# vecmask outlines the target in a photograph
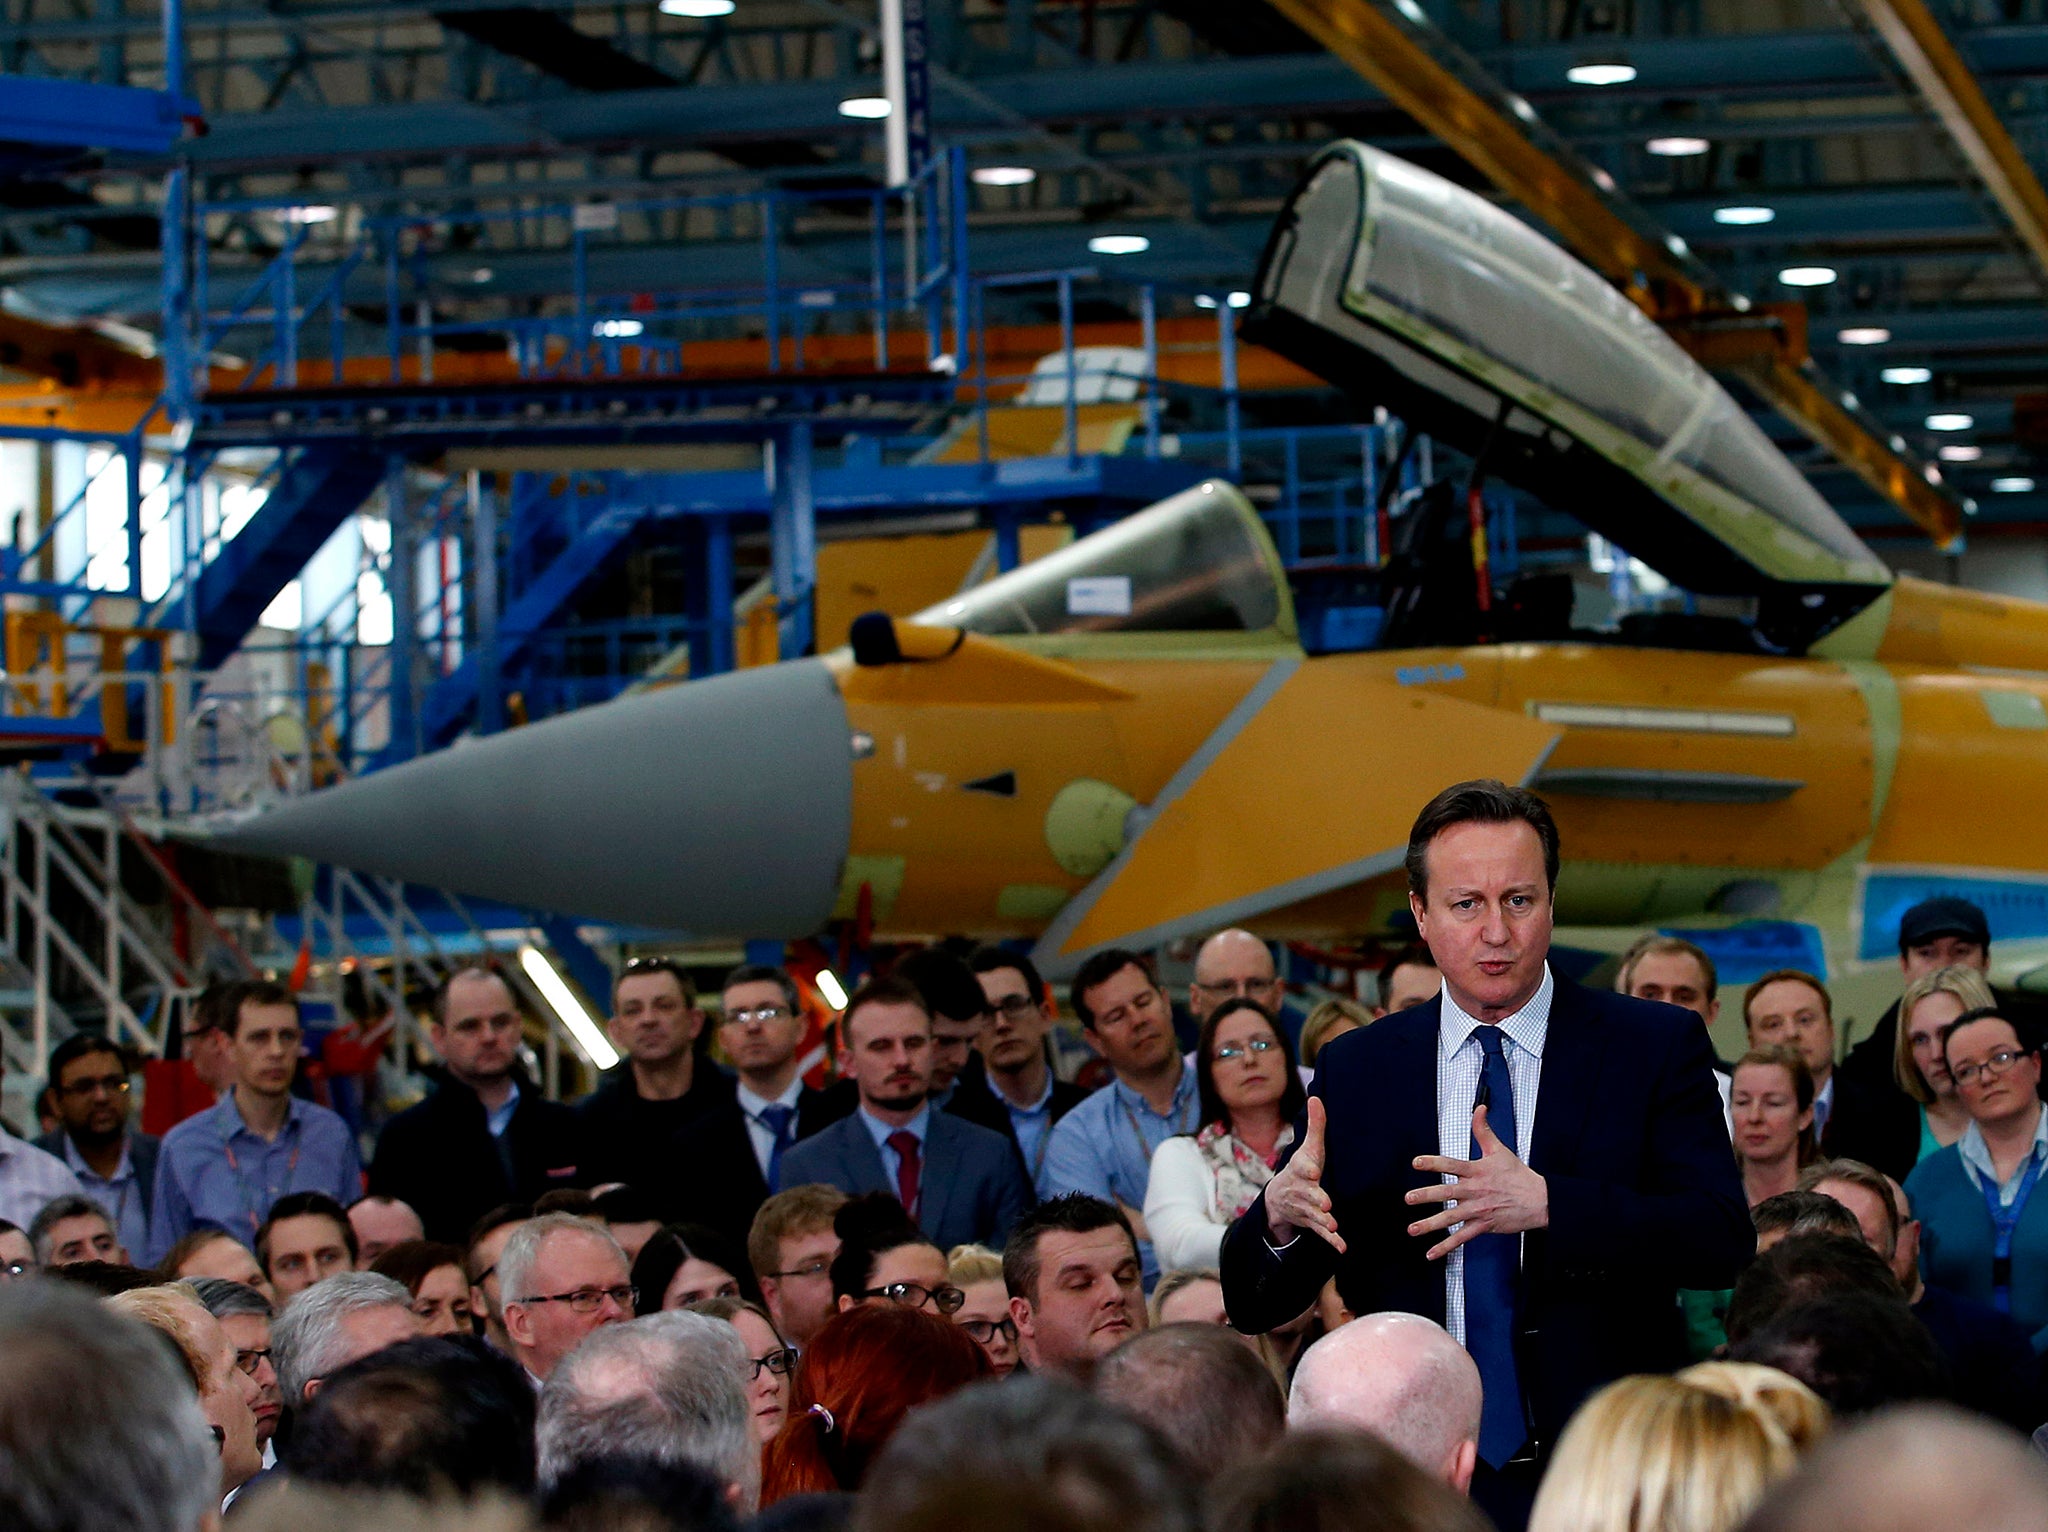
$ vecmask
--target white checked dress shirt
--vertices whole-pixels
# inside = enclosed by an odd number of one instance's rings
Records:
[[[1482,1025],[1459,1008],[1447,985],[1442,989],[1437,1060],[1438,1154],[1463,1160],[1471,1158],[1473,1109],[1486,1053],[1473,1033]],[[1538,990],[1523,1007],[1499,1023],[1514,1091],[1516,1142],[1519,1155],[1526,1163],[1532,1141],[1543,1052],[1555,983],[1546,963]],[[1462,1345],[1466,1340],[1464,1276],[1465,1249],[1461,1247],[1446,1256],[1446,1328]],[[1428,1216],[1430,1204],[1417,1208],[1417,1216]]]

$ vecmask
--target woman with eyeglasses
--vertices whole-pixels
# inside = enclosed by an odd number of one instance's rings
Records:
[[[688,1305],[686,1311],[722,1320],[735,1328],[747,1349],[751,1366],[749,1393],[752,1426],[757,1445],[764,1449],[781,1428],[787,1416],[791,1380],[799,1355],[787,1345],[763,1307],[739,1298],[727,1296],[702,1300]]]
[[[1921,1161],[1904,1184],[1921,1226],[1921,1267],[1928,1283],[2001,1308],[2031,1333],[2036,1355],[2048,1350],[2048,1198],[2037,1187],[2048,1161],[2048,1112],[2040,1098],[2042,1065],[2037,1041],[1991,1007],[1963,1012],[1942,1034],[1942,1058],[1970,1121],[1957,1141]]]
[[[715,1231],[693,1223],[664,1226],[648,1239],[631,1265],[631,1281],[637,1292],[637,1314],[641,1316],[684,1307],[710,1298],[733,1297],[757,1304],[762,1300],[751,1267],[744,1254]]]
[[[1222,1003],[1203,1023],[1195,1055],[1201,1127],[1192,1135],[1166,1139],[1153,1154],[1144,1213],[1161,1271],[1217,1266],[1224,1229],[1259,1197],[1284,1151],[1293,1141],[1294,1123],[1306,1110],[1306,1096],[1289,1042],[1270,1011],[1251,999],[1239,998]]]
[[[948,1281],[963,1292],[964,1300],[953,1318],[985,1351],[997,1375],[1008,1376],[1019,1362],[1016,1325],[1010,1315],[1008,1291],[1003,1275],[1001,1255],[983,1245],[969,1244],[954,1247],[947,1255]]]
[[[926,1238],[895,1198],[883,1192],[851,1198],[834,1217],[834,1228],[842,1244],[830,1267],[836,1307],[841,1312],[864,1305],[897,1304],[950,1319],[961,1309],[965,1294],[949,1280],[946,1255]]]

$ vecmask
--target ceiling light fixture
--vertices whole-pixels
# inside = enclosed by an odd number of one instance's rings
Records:
[[[1753,205],[1732,205],[1715,208],[1712,217],[1717,224],[1735,226],[1751,226],[1771,223],[1775,218],[1775,210],[1769,207]]]
[[[609,318],[597,321],[593,328],[593,333],[600,338],[621,339],[637,337],[644,332],[644,322],[633,318]]]
[[[1206,310],[1216,310],[1219,306],[1219,302],[1212,294],[1197,294],[1193,300],[1196,307]]]
[[[1914,385],[1928,383],[1932,377],[1931,369],[1924,366],[1909,366],[1884,367],[1879,374],[1883,382],[1899,385]]]
[[[1638,77],[1636,67],[1617,55],[1583,60],[1567,69],[1566,78],[1573,84],[1595,87],[1604,87],[1630,83]]]
[[[335,206],[315,204],[291,207],[285,211],[285,221],[292,224],[311,225],[332,221],[338,217],[338,210]]]
[[[1229,293],[1227,299],[1229,307],[1233,309],[1240,309],[1248,307],[1251,301],[1251,295],[1248,291],[1240,290],[1234,290]]]
[[[1954,432],[1972,429],[1975,424],[1974,417],[1969,414],[1960,412],[1940,412],[1928,415],[1924,423],[1928,430],[1942,432]]]
[[[1778,280],[1785,285],[1795,287],[1818,287],[1834,283],[1838,277],[1837,269],[1827,266],[1795,266],[1780,270]]]
[[[1891,340],[1892,334],[1888,329],[1880,326],[1850,326],[1838,331],[1837,339],[1840,344],[1854,346],[1867,346],[1884,344]]]
[[[1095,236],[1088,241],[1088,248],[1091,253],[1102,255],[1118,256],[1142,253],[1150,248],[1151,242],[1148,237],[1139,235],[1111,234]]]
[[[863,120],[885,120],[891,113],[891,104],[885,96],[858,96],[840,100],[837,110],[841,116]]]
[[[2033,478],[2024,476],[2008,476],[1993,479],[1990,484],[1991,491],[1998,493],[2025,493],[2033,491],[2036,487],[2036,482]]]
[[[1698,156],[1707,153],[1711,146],[1708,139],[1686,135],[1669,135],[1656,137],[1648,140],[1645,146],[1648,152],[1654,155],[1673,158]]]
[[[1982,458],[1984,449],[1980,446],[1972,444],[1953,444],[1940,447],[1937,455],[1943,462],[1964,463],[1976,462]]]
[[[709,19],[732,15],[736,8],[735,0],[659,0],[657,9],[663,14],[680,17],[700,19]]]
[[[1037,178],[1037,170],[1024,166],[984,166],[974,168],[970,174],[971,181],[979,185],[997,187],[1011,187],[1030,184]]]

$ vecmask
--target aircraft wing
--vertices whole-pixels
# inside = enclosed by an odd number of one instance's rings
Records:
[[[1033,957],[1050,976],[1069,975],[1093,951],[1113,945],[1140,949],[1218,928],[1397,869],[1417,807],[1452,782],[1486,776],[1527,784],[1559,738],[1560,730],[1532,718],[1365,676],[1342,660],[1279,660],[1173,777],[1146,811],[1143,826],[1111,864],[1069,902],[1043,935]]]

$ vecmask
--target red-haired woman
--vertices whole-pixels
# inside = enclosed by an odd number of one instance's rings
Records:
[[[910,1410],[993,1374],[985,1352],[961,1327],[915,1308],[892,1303],[850,1307],[831,1318],[802,1350],[786,1423],[766,1449],[761,1502],[764,1507],[791,1495],[856,1491],[869,1465]]]

